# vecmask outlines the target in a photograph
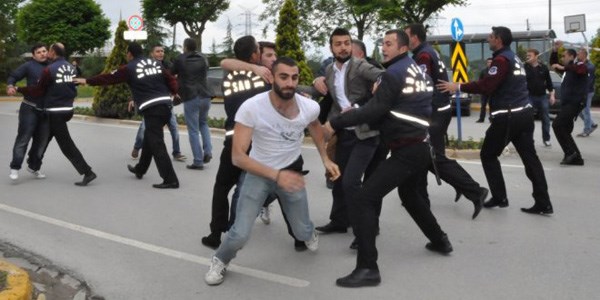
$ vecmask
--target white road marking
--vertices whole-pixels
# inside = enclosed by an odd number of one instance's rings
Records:
[[[60,227],[106,240],[118,243],[143,250],[186,261],[206,266],[210,266],[211,262],[210,258],[203,257],[151,244],[120,236],[56,219],[10,206],[0,203],[0,210],[15,214],[42,222]],[[243,267],[238,265],[230,264],[227,271],[233,271],[245,275],[264,280],[293,287],[306,287],[311,283],[305,280],[295,278],[250,268]]]

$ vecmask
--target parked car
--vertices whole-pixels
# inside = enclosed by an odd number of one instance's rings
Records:
[[[460,92],[458,96],[460,100],[461,114],[463,116],[470,116],[471,112],[472,95],[468,93],[466,93]],[[454,93],[451,96],[451,104],[452,114],[456,116],[456,101],[457,95],[458,94]],[[448,75],[449,81],[453,82],[452,81],[452,70],[448,70]]]
[[[222,85],[225,74],[224,70],[220,67],[212,67],[208,69],[207,78],[207,83],[208,87],[212,94],[213,99],[215,97],[222,98],[223,96]]]

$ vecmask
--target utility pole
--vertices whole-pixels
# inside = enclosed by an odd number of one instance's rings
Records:
[[[547,0],[549,1],[548,9],[549,7],[548,12],[548,18],[549,16],[548,25],[548,29],[551,30],[552,28],[552,23],[551,19],[552,21],[551,12],[551,0]]]

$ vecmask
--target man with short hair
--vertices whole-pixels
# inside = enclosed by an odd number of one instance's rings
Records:
[[[498,158],[503,152],[508,143],[513,143],[523,163],[526,175],[532,183],[534,204],[531,208],[520,208],[523,212],[533,214],[553,214],[553,209],[548,192],[548,187],[543,167],[535,148],[533,141],[534,122],[533,117],[533,110],[529,102],[525,71],[519,58],[510,48],[513,39],[511,30],[505,26],[493,27],[488,37],[489,48],[493,51],[493,60],[487,76],[480,80],[467,83],[453,83],[445,81],[439,81],[437,87],[440,91],[453,93],[457,91],[490,95],[491,126],[486,131],[480,155],[484,171],[493,197],[483,204],[485,208],[508,207],[506,186]]]
[[[172,138],[172,149],[173,147],[172,155],[174,160],[182,162],[186,160],[186,155],[181,154],[179,140],[178,124],[176,115],[172,112],[171,117],[167,125]],[[131,156],[133,159],[137,159],[139,155],[139,151],[142,147],[143,143],[143,139],[145,127],[144,119],[142,117],[142,121],[139,126]],[[170,70],[170,66],[168,62],[164,60],[165,51],[162,45],[158,44],[158,45],[153,46],[150,52],[150,56],[154,59],[161,63],[163,68],[166,70]],[[133,106],[133,101],[130,101],[130,110]]]
[[[153,158],[163,182],[158,184],[152,184],[155,189],[174,189],[179,188],[179,182],[168,154],[164,140],[163,128],[168,122],[171,117],[172,100],[171,96],[177,94],[178,87],[176,79],[156,60],[143,57],[143,49],[137,42],[130,42],[127,51],[128,64],[120,66],[115,72],[98,75],[88,79],[74,79],[81,84],[88,84],[93,86],[125,83],[129,85],[136,106],[144,118],[146,123],[141,156],[139,162],[134,166],[128,165],[128,170],[140,180],[145,175]]]
[[[561,85],[561,108],[552,125],[556,138],[560,145],[564,153],[564,157],[560,164],[563,165],[573,165],[580,166],[584,165],[584,161],[572,135],[574,127],[574,121],[585,105],[586,99],[588,92],[588,70],[584,62],[580,61],[576,61],[577,52],[573,49],[567,49],[563,52],[562,65],[558,64],[551,65],[555,69],[564,71],[563,79]]]
[[[43,106],[48,118],[48,130],[43,134],[45,143],[40,147],[44,152],[47,147],[47,143],[54,137],[59,145],[61,151],[73,165],[79,174],[84,175],[83,180],[74,184],[78,186],[86,186],[97,177],[85,160],[72,139],[68,129],[67,122],[73,117],[73,103],[77,93],[74,81],[76,74],[75,68],[65,60],[65,51],[64,46],[60,43],[55,43],[50,48],[48,56],[53,62],[44,69],[36,86],[20,87],[16,90],[26,95],[37,97],[43,96]]]
[[[251,230],[265,198],[271,193],[275,193],[280,197],[282,206],[288,218],[295,236],[302,240],[311,251],[318,250],[318,236],[310,219],[303,170],[303,162],[301,154],[301,147],[304,136],[304,131],[307,127],[321,157],[324,166],[334,180],[339,176],[339,170],[335,164],[326,157],[323,133],[318,119],[319,107],[317,103],[296,93],[299,77],[299,69],[295,61],[289,58],[282,57],[274,62],[272,71],[274,79],[272,90],[256,95],[242,104],[235,117],[235,136],[232,149],[232,159],[235,165],[246,171],[237,206],[237,215],[234,223],[227,233],[225,239],[212,258],[210,269],[205,276],[205,282],[210,285],[217,285],[223,282],[227,266],[249,239]],[[254,147],[247,154],[251,143]]]
[[[200,170],[204,169],[204,164],[209,162],[212,158],[212,146],[210,134],[210,130],[207,123],[208,119],[208,114],[211,103],[211,94],[207,84],[207,75],[209,66],[208,61],[204,55],[197,51],[197,45],[195,40],[190,38],[186,38],[183,45],[184,53],[179,56],[175,62],[171,71],[173,75],[177,75],[177,79],[179,84],[179,95],[183,102],[185,119],[187,126],[189,140],[193,155],[193,164],[187,165],[187,169]],[[200,143],[199,135],[203,142]]]
[[[432,90],[431,83],[427,84],[427,78],[416,63],[408,56],[408,36],[403,30],[391,30],[386,32],[383,41],[383,64],[386,70],[379,81],[373,98],[363,106],[331,118],[325,125],[326,132],[330,134],[336,130],[363,123],[377,125],[380,130],[382,140],[391,150],[391,156],[379,166],[358,191],[356,196],[352,198],[358,208],[352,211],[351,218],[355,220],[358,245],[358,252],[355,269],[348,275],[336,280],[336,285],[344,287],[377,286],[381,281],[377,260],[376,234],[379,222],[377,212],[384,196],[394,189],[398,190],[402,204],[421,230],[430,241],[426,246],[428,250],[446,254],[453,250],[446,234],[442,230],[429,207],[426,190],[426,179],[429,166],[431,162],[430,147],[427,141],[429,118],[432,108],[431,104]]]
[[[27,170],[35,175],[35,177],[41,179],[45,178],[45,174],[40,171],[43,149],[39,146],[45,142],[40,139],[40,131],[44,125],[43,118],[43,98],[25,95],[21,103],[19,110],[19,121],[17,134],[13,148],[13,155],[10,164],[10,169],[9,178],[13,180],[17,180],[19,171],[25,158],[25,154],[30,140],[32,140],[32,144],[29,153],[28,166]],[[12,96],[16,94],[16,83],[26,77],[27,86],[35,86],[39,79],[43,69],[47,66],[47,49],[45,45],[41,44],[35,44],[31,49],[31,53],[33,59],[21,65],[16,69],[10,73],[7,82],[7,95]]]
[[[220,162],[213,189],[210,229],[211,233],[201,239],[202,244],[208,247],[216,249],[221,243],[221,234],[227,231],[235,217],[235,210],[234,201],[238,196],[238,192],[242,170],[232,163],[232,146],[234,134],[235,116],[240,106],[248,99],[255,95],[269,90],[271,88],[259,76],[252,72],[231,71],[225,77],[223,82],[224,106],[226,114],[225,127],[226,133],[220,158]],[[234,52],[237,60],[253,65],[259,64],[260,58],[260,53],[258,44],[253,36],[243,36],[234,42]],[[228,196],[232,188],[237,185],[236,190],[232,198],[232,205],[230,210]],[[234,63],[231,59],[227,61]],[[221,65],[225,64],[222,60]]]
[[[576,135],[579,137],[586,137],[590,135],[598,126],[591,117],[590,108],[591,110],[591,103],[594,96],[595,90],[595,81],[596,77],[595,73],[596,69],[594,65],[588,58],[588,52],[586,48],[581,48],[577,54],[577,60],[585,63],[588,71],[587,97],[586,99],[585,106],[579,116],[581,117],[584,122],[584,127],[583,132]]]
[[[354,227],[354,220],[350,217],[353,213],[349,211],[356,209],[353,199],[362,184],[362,178],[379,145],[379,132],[370,128],[366,123],[358,126],[339,129],[336,133],[335,161],[338,165],[342,174],[340,179],[334,182],[332,192],[333,200],[329,218],[330,222],[315,229],[323,233],[346,233],[349,226]],[[323,95],[330,94],[332,99],[328,119],[347,112],[368,103],[372,96],[371,92],[373,85],[384,71],[363,60],[352,56],[352,40],[349,30],[342,28],[337,28],[332,31],[329,39],[330,49],[334,57],[334,62],[326,67],[326,76],[316,78],[313,83],[314,87]]]
[[[525,69],[530,102],[537,110],[540,116],[542,123],[542,138],[544,146],[549,147],[551,146],[550,139],[550,127],[549,106],[555,103],[555,93],[549,71],[548,67],[539,61],[539,50],[532,48],[527,50]],[[550,94],[548,99],[546,91]]]
[[[470,175],[463,167],[454,160],[447,158],[445,154],[446,149],[445,142],[447,134],[447,130],[452,118],[452,113],[449,93],[440,91],[434,88],[431,104],[432,104],[431,122],[428,130],[430,137],[430,143],[435,153],[435,166],[430,166],[430,171],[453,187],[456,191],[455,202],[463,195],[474,204],[474,211],[471,219],[475,219],[481,210],[488,194],[488,189],[481,187]],[[406,27],[405,30],[409,38],[409,48],[413,54],[412,58],[419,66],[423,72],[429,76],[434,83],[440,80],[448,80],[447,70],[437,51],[432,48],[426,40],[426,30],[423,25],[414,23]]]

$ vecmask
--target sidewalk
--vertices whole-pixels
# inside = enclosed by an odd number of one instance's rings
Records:
[[[21,300],[28,300],[32,299],[41,300],[45,299],[76,300],[103,300],[104,298],[95,294],[85,281],[78,278],[78,276],[69,271],[54,265],[51,262],[44,258],[5,242],[0,241],[0,269],[9,272],[8,288],[0,293],[0,299]]]

